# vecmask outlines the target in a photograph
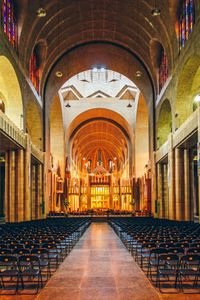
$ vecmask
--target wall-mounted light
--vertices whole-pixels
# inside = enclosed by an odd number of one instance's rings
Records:
[[[46,14],[46,10],[44,8],[40,7],[36,12],[38,17],[41,18],[45,17],[47,13]]]

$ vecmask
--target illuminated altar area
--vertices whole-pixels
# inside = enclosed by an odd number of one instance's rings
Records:
[[[98,158],[97,165],[91,172],[91,160],[84,164],[85,168],[84,176],[79,181],[74,179],[70,179],[69,190],[69,211],[84,211],[91,210],[96,211],[121,210],[132,211],[132,188],[130,180],[124,180],[120,181],[116,167],[117,162],[115,157],[115,163],[110,160],[109,163],[109,170],[103,167],[102,155],[102,151],[99,149],[97,154]]]

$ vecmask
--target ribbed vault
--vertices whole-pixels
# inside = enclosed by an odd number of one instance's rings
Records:
[[[26,5],[27,16],[23,21],[19,46],[25,66],[28,66],[32,50],[39,40],[45,40],[47,44],[47,58],[44,65],[43,78],[43,85],[49,73],[56,61],[72,48],[85,43],[97,41],[110,42],[117,45],[123,46],[137,56],[148,71],[151,77],[156,81],[155,71],[152,64],[149,53],[149,47],[151,39],[157,39],[162,43],[167,54],[170,67],[172,67],[174,54],[172,51],[172,40],[175,35],[175,31],[173,23],[169,18],[169,8],[171,16],[174,13],[170,11],[176,9],[169,5],[168,1],[159,1],[159,5],[162,11],[161,15],[157,19],[151,15],[151,11],[155,4],[155,0],[137,0],[133,1],[127,0],[122,1],[114,0],[94,1],[78,0],[74,1],[66,0],[43,0],[42,5],[47,11],[47,16],[44,18],[36,18],[36,12],[40,3],[39,1],[31,1],[31,4]]]
[[[71,143],[71,156],[73,160],[79,168],[82,168],[84,163],[91,159],[92,163],[91,168],[93,169],[97,166],[98,154],[98,150],[101,149],[102,153],[103,166],[108,169],[109,168],[108,164],[109,160],[120,162],[125,163],[125,157],[127,157],[127,148],[128,150],[127,138],[124,133],[119,127],[112,123],[107,120],[92,120],[79,128],[73,137]]]

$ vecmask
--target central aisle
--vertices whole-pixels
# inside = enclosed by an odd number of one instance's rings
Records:
[[[160,298],[147,279],[123,245],[118,237],[107,223],[92,223],[92,224],[60,267],[50,280],[47,285],[38,296],[36,300],[44,300],[48,299],[61,300],[87,300],[117,300],[121,299],[126,300],[140,300],[156,300]]]

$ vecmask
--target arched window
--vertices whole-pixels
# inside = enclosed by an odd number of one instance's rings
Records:
[[[179,40],[180,50],[185,46],[185,42],[188,40],[189,36],[193,29],[193,26],[195,22],[195,13],[194,0],[183,0],[183,2],[180,8],[179,21]]]
[[[10,42],[14,48],[17,48],[17,29],[15,16],[14,1],[12,0],[2,0],[2,13],[1,11],[2,17],[2,24],[4,32],[7,36]]]
[[[168,63],[166,54],[163,48],[161,48],[160,64],[159,67],[159,92],[160,92],[164,85],[168,77]]]
[[[31,56],[30,63],[30,69],[29,67],[30,73],[30,78],[38,94],[39,94],[40,77],[40,73],[39,70],[37,54],[36,54],[35,50],[34,50]]]

